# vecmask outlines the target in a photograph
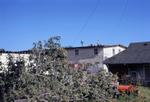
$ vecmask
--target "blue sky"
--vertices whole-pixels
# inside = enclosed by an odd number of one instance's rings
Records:
[[[102,44],[120,44],[127,45],[131,42],[146,41],[150,41],[150,0],[0,0],[0,48],[3,48],[7,50],[23,50],[31,48],[33,43],[39,40],[45,40],[52,36],[61,36],[61,42],[63,46],[80,46],[80,41],[83,40],[85,45],[93,43],[93,44],[98,42]]]

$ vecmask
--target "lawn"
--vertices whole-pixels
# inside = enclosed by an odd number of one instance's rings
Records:
[[[139,96],[138,96],[131,94],[130,96],[126,95],[120,97],[117,102],[150,102],[150,88],[146,87],[139,86],[138,88],[140,92]]]
[[[150,88],[148,87],[139,87],[140,92],[140,96],[143,97],[145,97],[145,100],[148,100],[146,101],[150,102]]]

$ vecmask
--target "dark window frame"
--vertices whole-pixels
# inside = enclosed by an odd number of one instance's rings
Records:
[[[115,55],[115,49],[112,49],[112,54]]]
[[[75,54],[76,56],[79,55],[79,49],[75,49]]]
[[[119,49],[118,51],[120,54],[121,50],[121,49]]]
[[[98,48],[94,48],[94,55],[98,55]]]

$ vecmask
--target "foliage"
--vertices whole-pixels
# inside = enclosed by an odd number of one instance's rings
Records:
[[[115,87],[112,83],[112,80],[116,80],[116,77],[114,76],[110,73],[106,73],[105,71],[101,71],[97,73],[87,73],[87,71],[79,70],[76,73],[75,71],[72,73],[73,77],[73,81],[71,81],[75,84],[71,84],[74,86],[72,86],[72,90],[74,93],[72,94],[75,99],[72,101],[76,101],[77,100],[85,102],[85,101],[90,102],[88,101],[94,102],[92,101],[97,102],[104,102],[108,101],[109,102],[113,97],[114,99],[115,94],[117,94],[117,92],[116,85]]]
[[[8,71],[3,71],[5,72],[0,73],[0,97],[2,100],[2,102],[10,102],[19,99],[26,99],[30,102],[74,102],[79,101],[83,102],[87,101],[102,102],[110,101],[114,96],[117,91],[115,86],[112,83],[112,81],[116,80],[116,76],[115,78],[111,73],[107,73],[103,71],[101,71],[98,73],[89,73],[85,70],[87,69],[82,68],[78,70],[73,68],[68,67],[67,62],[67,52],[61,47],[60,42],[60,37],[53,37],[48,39],[48,41],[35,43],[33,49],[32,48],[32,53],[29,59],[29,65],[27,66],[26,67],[22,58],[15,62],[12,60],[11,55],[9,58]]]
[[[8,66],[7,70],[4,70],[4,71],[0,73],[0,80],[1,78],[0,83],[0,98],[2,102],[11,102],[14,98],[15,100],[16,95],[16,91],[20,89],[23,83],[22,77],[23,77],[25,71],[24,64],[23,60],[20,59],[20,60],[14,62],[12,56],[9,55],[8,57],[9,61],[8,62]]]

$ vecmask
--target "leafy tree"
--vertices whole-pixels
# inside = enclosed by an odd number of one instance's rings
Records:
[[[113,97],[115,92],[116,92],[115,88],[117,88],[113,85],[112,84],[112,80],[116,80],[116,79],[112,74],[101,71],[98,73],[89,73],[85,70],[87,69],[82,68],[78,70],[73,68],[70,68],[67,63],[68,62],[67,57],[67,52],[61,47],[60,42],[60,37],[50,37],[47,42],[46,40],[44,43],[40,41],[38,43],[34,43],[34,46],[31,52],[31,55],[29,59],[29,65],[25,67],[25,61],[21,58],[17,61],[14,62],[11,56],[9,57],[8,70],[3,72],[4,73],[0,73],[0,97],[2,100],[2,102],[10,102],[19,99],[26,99],[30,102],[78,102],[76,101],[85,102],[93,101],[96,102],[103,102],[110,101]]]
[[[0,94],[1,100],[3,102],[13,102],[14,98],[15,100],[16,95],[16,91],[17,91],[21,88],[22,80],[22,76],[23,76],[25,71],[24,64],[23,60],[20,59],[16,61],[13,61],[13,59],[11,55],[8,55],[8,65],[7,70],[2,70],[4,71],[0,73],[0,90],[1,96]]]

